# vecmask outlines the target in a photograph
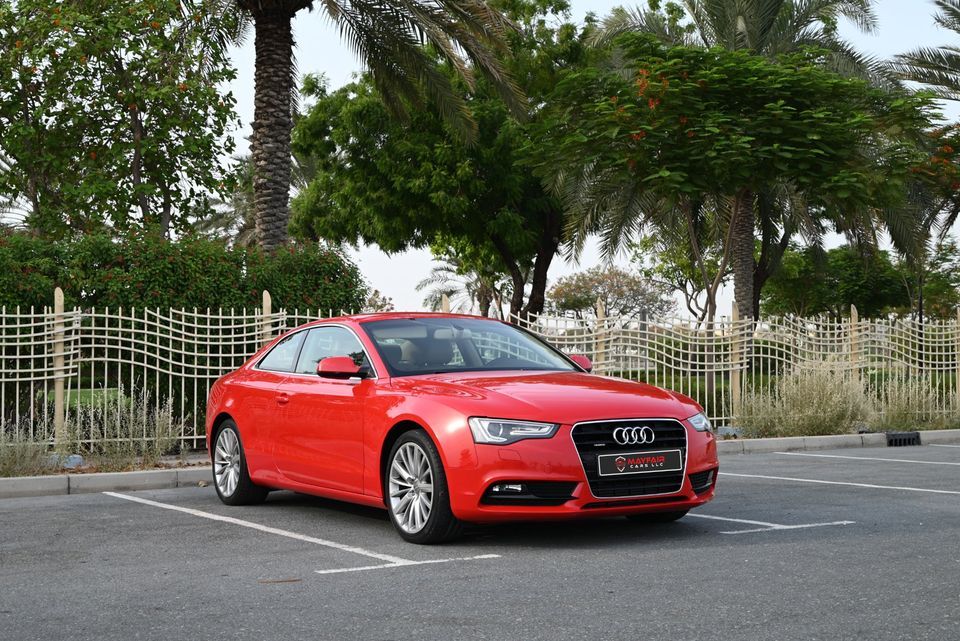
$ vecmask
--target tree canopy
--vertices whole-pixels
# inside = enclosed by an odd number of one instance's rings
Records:
[[[53,238],[110,227],[114,229],[149,228],[165,233],[208,211],[207,196],[221,189],[228,178],[220,160],[231,152],[233,140],[225,136],[235,119],[233,98],[220,87],[235,76],[221,42],[214,35],[204,3],[158,0],[117,3],[101,0],[52,4],[38,0],[0,1],[0,155],[6,167],[0,171],[0,190],[23,211],[24,223],[35,232]]]
[[[442,254],[453,245],[460,262],[478,267],[493,260],[497,269],[512,279],[511,313],[535,313],[543,310],[548,268],[561,244],[563,206],[556,197],[546,192],[540,180],[522,164],[531,156],[541,156],[540,142],[530,135],[530,123],[540,117],[533,111],[525,123],[515,118],[501,96],[481,80],[466,99],[478,127],[475,139],[470,146],[458,139],[437,110],[421,109],[404,120],[393,119],[383,96],[366,77],[332,93],[314,79],[306,84],[305,93],[315,101],[294,132],[294,151],[316,162],[317,175],[293,202],[292,232],[298,237],[321,237],[339,241],[376,243],[387,252],[434,246]],[[534,103],[541,102],[563,69],[582,63],[586,55],[580,31],[566,22],[558,27],[547,22],[547,12],[566,9],[566,2],[498,2],[522,27],[511,43],[515,54],[508,62],[508,70],[523,83]]]

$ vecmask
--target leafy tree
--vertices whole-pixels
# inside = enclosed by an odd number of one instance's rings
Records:
[[[513,107],[519,109],[519,90],[508,78],[497,55],[505,50],[503,40],[512,27],[500,14],[481,0],[397,0],[381,2],[350,0],[325,0],[321,5],[334,26],[369,69],[369,77],[393,114],[405,113],[409,104],[421,109],[425,96],[460,134],[469,139],[474,128],[467,109],[450,75],[440,71],[441,60],[472,89],[480,73]],[[256,44],[255,99],[252,146],[257,234],[262,247],[271,251],[287,241],[291,163],[291,98],[295,88],[292,19],[299,11],[313,7],[313,0],[217,0],[222,14],[230,14],[239,6],[243,18],[254,26]]]
[[[572,312],[578,317],[599,314],[598,300],[607,316],[635,317],[643,315],[656,317],[665,315],[673,311],[675,307],[671,290],[665,285],[613,266],[597,266],[559,279],[550,291],[549,296],[552,305],[558,312]]]
[[[809,316],[828,314],[836,319],[849,315],[850,305],[855,305],[861,317],[877,317],[886,315],[911,303],[901,274],[887,252],[877,251],[865,255],[850,245],[831,249],[824,254],[816,247],[803,249],[791,248],[786,251],[780,269],[771,278],[763,293],[762,308],[765,315],[786,315]]]
[[[625,33],[648,34],[667,44],[746,51],[773,59],[811,47],[823,52],[815,62],[843,75],[865,78],[882,85],[890,85],[891,77],[884,65],[860,53],[850,44],[839,37],[837,27],[839,18],[846,18],[865,31],[872,31],[876,26],[872,0],[752,0],[745,2],[719,2],[712,0],[687,0],[663,4],[660,0],[650,0],[647,9],[615,9],[593,36],[598,44],[609,44]],[[737,224],[730,236],[731,258],[735,272],[735,296],[742,318],[759,314],[759,297],[763,285],[776,268],[783,252],[797,232],[804,232],[810,242],[822,233],[812,213],[792,187],[781,180],[768,183],[759,183],[741,192],[737,200],[743,211],[732,220]],[[759,222],[760,253],[754,253],[754,241]]]
[[[713,319],[708,317],[708,312],[711,308],[716,309],[716,291],[711,289],[714,283],[720,286],[727,282],[729,272],[718,279],[718,271],[722,257],[722,239],[717,236],[715,216],[708,215],[701,218],[695,226],[696,243],[680,230],[662,230],[656,234],[647,234],[631,244],[632,262],[640,268],[640,273],[646,278],[682,295],[686,310],[701,323]]]
[[[234,120],[232,95],[221,92],[220,87],[235,76],[222,45],[210,33],[208,13],[211,3],[156,0],[119,3],[105,0],[71,1],[53,4],[39,0],[0,1],[0,154],[8,166],[0,171],[0,194],[19,201],[27,212],[25,224],[35,232],[53,238],[110,227],[120,231],[140,226],[166,234],[207,210],[207,194],[221,189],[226,178],[218,159],[231,151],[232,141],[225,135]]]
[[[873,213],[903,201],[910,172],[925,156],[915,140],[927,122],[928,98],[872,88],[862,81],[843,77],[823,69],[818,51],[791,55],[773,61],[747,52],[664,46],[648,37],[628,35],[619,39],[621,65],[634,70],[630,77],[600,68],[574,73],[560,85],[557,103],[570,105],[545,122],[555,143],[546,147],[555,151],[541,160],[538,170],[563,192],[570,207],[570,230],[576,243],[592,232],[600,232],[608,253],[623,245],[634,233],[649,225],[659,229],[677,229],[679,217],[695,221],[702,207],[715,207],[723,232],[723,252],[717,277],[732,267],[738,304],[745,317],[752,316],[754,253],[754,196],[761,187],[785,183],[814,211],[844,219],[847,230],[873,230]]]
[[[376,243],[388,253],[414,247],[439,246],[441,256],[452,252],[476,266],[490,263],[496,272],[507,274],[511,281],[510,313],[537,313],[543,309],[548,270],[561,242],[563,208],[558,199],[546,193],[542,184],[523,163],[526,158],[542,154],[540,141],[531,137],[529,123],[539,120],[539,103],[551,91],[561,71],[586,61],[581,32],[568,22],[557,26],[548,21],[550,10],[565,10],[566,2],[517,0],[494,3],[522,24],[520,32],[510,39],[514,54],[507,69],[523,83],[538,109],[531,112],[527,124],[517,120],[494,87],[481,80],[466,99],[479,127],[473,145],[464,145],[437,110],[418,110],[405,123],[392,118],[383,94],[366,78],[330,94],[313,79],[304,89],[317,101],[295,129],[294,150],[317,163],[317,176],[294,201],[293,235],[340,241]]]
[[[960,306],[960,249],[955,239],[948,236],[934,241],[920,253],[904,257],[898,262],[897,267],[909,296],[910,305],[908,309],[922,322],[927,317],[943,319],[954,319]]]

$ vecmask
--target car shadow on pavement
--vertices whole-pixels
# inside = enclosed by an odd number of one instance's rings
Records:
[[[467,525],[462,537],[441,546],[449,548],[460,546],[493,547],[513,546],[527,548],[569,549],[618,546],[635,546],[639,542],[658,544],[695,540],[712,534],[709,525],[689,518],[676,522],[663,524],[639,522],[617,517],[591,519],[517,522],[486,525]],[[272,492],[264,506],[281,509],[300,508],[316,513],[318,517],[329,516],[349,516],[389,525],[390,518],[385,510],[308,495],[284,491]]]

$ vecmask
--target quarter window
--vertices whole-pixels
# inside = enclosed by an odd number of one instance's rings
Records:
[[[305,332],[298,332],[289,335],[280,340],[260,362],[259,365],[260,369],[283,372],[292,372],[303,340]]]
[[[348,356],[352,358],[356,365],[370,367],[362,346],[356,336],[349,330],[342,327],[319,327],[309,330],[296,367],[296,372],[306,374],[316,374],[318,362],[324,358],[335,356]]]

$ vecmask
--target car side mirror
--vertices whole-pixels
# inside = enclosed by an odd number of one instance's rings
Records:
[[[570,356],[570,359],[577,365],[583,369],[587,372],[592,372],[593,367],[591,359],[587,356],[582,354],[575,354]]]
[[[323,378],[337,379],[366,378],[369,376],[369,369],[356,364],[351,356],[334,356],[324,358],[319,361],[317,365],[317,375]]]

